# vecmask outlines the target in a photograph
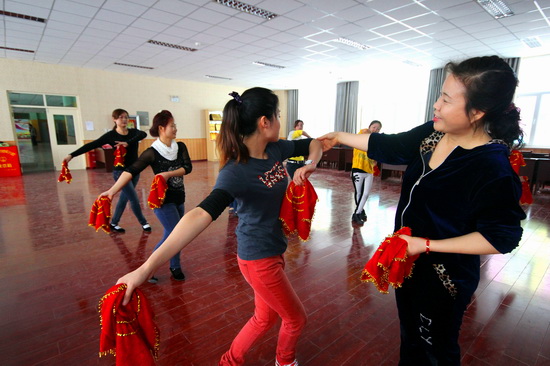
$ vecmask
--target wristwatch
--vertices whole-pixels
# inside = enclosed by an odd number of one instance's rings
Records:
[[[304,165],[315,164],[315,161],[313,160],[306,160],[304,164]]]

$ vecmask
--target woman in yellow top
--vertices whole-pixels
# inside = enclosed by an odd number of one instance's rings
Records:
[[[373,181],[373,177],[374,167],[377,163],[373,160],[368,158],[367,154],[365,151],[354,149],[351,176],[355,191],[355,201],[356,207],[352,217],[352,223],[359,225],[363,225],[367,218],[364,208],[366,202],[368,198]],[[371,133],[377,133],[381,130],[382,126],[381,122],[377,120],[373,120],[367,129],[362,129],[358,134]]]

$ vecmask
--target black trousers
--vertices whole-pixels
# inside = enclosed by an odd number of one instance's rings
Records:
[[[302,161],[294,161],[288,160],[287,163],[286,167],[288,174],[292,180],[293,178],[293,176],[296,170],[304,166],[306,162]]]
[[[462,293],[459,289],[455,296],[445,287],[439,275],[430,263],[424,262],[414,266],[412,277],[405,280],[402,287],[395,291],[400,323],[401,336],[400,359],[399,365],[421,366],[426,365],[460,365],[461,356],[458,341],[459,333],[464,313],[473,293]]]

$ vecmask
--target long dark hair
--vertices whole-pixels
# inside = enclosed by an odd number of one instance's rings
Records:
[[[154,116],[153,121],[152,127],[149,130],[151,136],[155,137],[159,137],[159,126],[166,127],[170,121],[174,119],[173,116],[170,111],[166,110],[162,110]]]
[[[464,84],[466,89],[466,112],[469,116],[473,109],[485,112],[481,122],[484,129],[492,138],[502,140],[512,147],[520,147],[523,140],[523,132],[519,124],[520,118],[520,111],[512,102],[518,82],[516,75],[507,62],[497,56],[482,56],[468,59],[457,64],[451,62],[446,65],[446,70]]]
[[[249,158],[249,152],[243,140],[243,138],[252,134],[257,130],[258,119],[264,116],[270,120],[276,115],[278,106],[278,98],[271,90],[259,87],[255,87],[247,90],[240,96],[234,92],[230,94],[234,97],[226,103],[223,112],[222,122],[219,135],[217,139],[217,145],[220,155],[220,169],[226,164],[228,160],[233,159],[237,162],[247,162]]]

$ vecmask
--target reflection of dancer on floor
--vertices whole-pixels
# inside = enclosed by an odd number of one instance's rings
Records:
[[[153,210],[164,228],[164,235],[155,248],[156,251],[165,241],[184,214],[185,193],[183,176],[190,173],[192,169],[192,165],[186,145],[182,142],[175,141],[177,131],[173,116],[169,111],[163,110],[154,117],[152,126],[149,133],[158,139],[151,146],[142,153],[135,163],[128,167],[115,184],[107,191],[101,194],[110,198],[120,191],[123,187],[131,181],[133,176],[139,175],[147,166],[151,166],[155,175],[161,175],[166,181],[168,188],[162,206]],[[180,255],[179,250],[170,260],[170,270],[174,279],[181,281],[186,278],[181,270]],[[152,275],[149,279],[150,283],[155,283],[159,280]]]
[[[137,129],[128,128],[128,112],[122,109],[115,109],[112,114],[114,124],[113,128],[98,139],[84,145],[64,158],[63,162],[67,164],[75,157],[105,145],[110,145],[113,149],[122,144],[126,149],[126,154],[124,157],[124,166],[113,167],[113,177],[116,182],[126,167],[129,166],[135,162],[138,156],[138,143],[148,135],[144,132]],[[139,199],[135,187],[139,180],[139,173],[132,178],[131,182],[124,187],[120,196],[110,223],[111,229],[116,232],[126,232],[123,228],[118,225],[128,201],[134,214],[142,227],[143,231],[151,231],[151,227],[148,223],[142,212]]]
[[[353,156],[351,176],[355,191],[355,195],[354,195],[356,207],[352,217],[352,222],[359,225],[363,225],[367,218],[364,208],[370,192],[373,182],[373,178],[374,168],[377,163],[373,160],[368,158],[366,151],[355,149],[353,151]],[[381,129],[382,125],[380,121],[374,120],[369,125],[368,129],[363,129],[359,132],[360,134],[369,133],[378,133]]]
[[[316,162],[298,169],[294,176],[294,183],[300,185],[316,168],[316,164],[322,156],[321,144],[316,140],[307,139],[296,141],[279,140],[280,128],[278,98],[272,91],[262,88],[252,88],[239,95],[235,92],[230,94],[234,97],[226,105],[223,112],[223,121],[217,142],[220,153],[220,170],[214,189],[206,199],[184,216],[163,245],[139,268],[119,279],[117,283],[126,283],[128,287],[125,295],[124,304],[128,303],[133,290],[151,276],[154,271],[174,254],[186,246],[218,217],[233,200],[238,200],[239,216],[237,229],[238,263],[243,275],[254,291],[255,312],[253,316],[235,338],[230,348],[222,357],[219,365],[243,365],[248,350],[282,317],[276,353],[276,365],[297,365],[295,347],[306,321],[305,310],[284,272],[284,254],[287,244],[279,218],[279,212],[289,181],[282,161],[292,156],[307,155]]]

